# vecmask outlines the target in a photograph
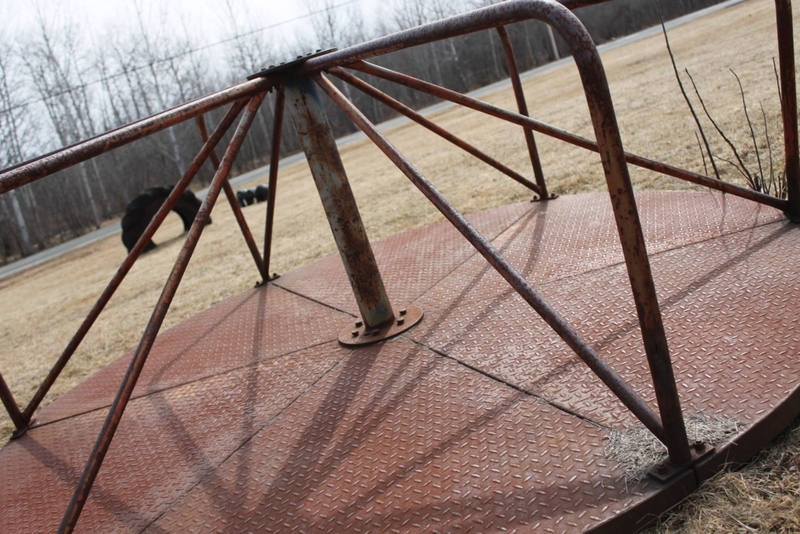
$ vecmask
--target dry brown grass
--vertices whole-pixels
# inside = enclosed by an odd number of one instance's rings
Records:
[[[606,456],[615,461],[622,469],[627,481],[636,483],[647,477],[649,472],[658,464],[666,460],[668,456],[666,447],[645,426],[639,426],[628,429],[620,430],[611,430],[608,434],[608,444],[605,451]],[[712,446],[717,446],[728,441],[737,434],[740,428],[737,421],[710,416],[699,413],[685,416],[686,431],[689,442],[700,441]]]
[[[769,447],[764,450],[743,470],[732,472],[721,472],[706,482],[674,511],[661,519],[657,527],[649,530],[647,534],[704,534],[712,532],[729,533],[800,533],[800,420],[796,422]]]
[[[0,368],[20,403],[26,403],[125,255],[123,246],[115,236],[1,282],[2,308],[0,312]],[[769,0],[750,1],[669,32],[679,65],[690,68],[719,121],[731,130],[738,145],[747,146],[738,90],[728,68],[734,68],[742,79],[750,102],[762,100],[772,123],[777,125],[778,107],[771,60],[776,54],[773,5]],[[626,149],[694,170],[703,170],[691,119],[678,91],[661,36],[608,52],[604,57]],[[182,226],[174,215],[155,238],[161,247],[140,259],[46,400],[45,404],[136,345],[179,248]],[[418,127],[407,125],[393,130],[388,136],[464,213],[530,198],[530,192]],[[207,228],[163,327],[169,327],[254,284],[258,277],[227,206],[219,205],[214,212],[214,223]],[[440,216],[376,148],[364,140],[343,148],[342,155],[369,234],[372,240],[439,220]],[[284,272],[335,252],[334,244],[305,163],[280,171],[272,271]],[[532,116],[591,138],[591,128],[575,67],[566,66],[525,81]],[[435,115],[435,121],[513,167],[529,174],[530,167],[520,129],[463,109],[451,109]],[[605,189],[597,155],[537,136],[550,190],[561,195]],[[636,188],[689,188],[688,184],[632,168],[632,177]],[[259,206],[244,209],[258,242],[262,240],[265,213]],[[717,477],[710,487],[726,487],[722,495],[740,493],[738,482],[725,486],[725,480],[745,480],[749,471]],[[682,519],[665,519],[664,532],[706,530]],[[766,496],[756,481],[740,490],[747,505]],[[487,101],[513,109],[512,91],[503,90],[486,97]],[[12,427],[4,411],[0,416],[0,443],[6,442]],[[703,492],[691,500],[686,510],[705,510]],[[796,440],[785,446],[794,459],[799,449]],[[781,482],[796,495],[797,478]],[[775,465],[789,474],[791,467],[777,459]],[[777,496],[793,494],[773,489],[766,490]]]

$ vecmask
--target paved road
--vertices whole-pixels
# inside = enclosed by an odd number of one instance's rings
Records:
[[[0,280],[21,272],[27,269],[120,232],[120,223],[115,223],[4,266],[0,268]],[[601,53],[605,52],[660,33],[661,27],[655,26],[630,35],[604,44],[598,47]],[[740,3],[746,0],[730,0],[670,21],[666,25],[668,29],[684,24],[695,19]],[[269,165],[232,178],[231,183],[235,188],[265,177],[269,174]],[[521,74],[522,79],[530,78],[572,62],[572,57],[556,61]],[[511,82],[507,79],[468,93],[476,98],[509,86]],[[404,116],[379,124],[379,130],[385,131],[409,122]],[[300,153],[280,160],[279,169],[305,160],[304,154]],[[424,115],[429,115],[448,108],[454,105],[448,102],[443,102],[419,111]],[[358,132],[339,139],[336,144],[341,147],[365,137],[364,133]],[[199,198],[204,198],[207,190],[198,193]]]

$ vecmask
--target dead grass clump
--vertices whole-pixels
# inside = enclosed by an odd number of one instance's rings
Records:
[[[800,532],[800,420],[798,420],[775,441],[772,447],[766,449],[742,470],[734,472],[721,472],[704,483],[701,487],[678,506],[660,519],[657,526],[649,530],[646,534],[703,534],[711,532],[724,532],[795,533]]]
[[[624,472],[626,480],[630,482],[638,482],[645,478],[650,470],[657,464],[667,459],[667,448],[646,428],[641,426],[634,428],[620,431],[612,430],[608,437],[609,442],[605,450],[606,456],[612,459],[620,465]],[[725,442],[728,438],[738,433],[741,426],[737,421],[698,414],[685,417],[686,432],[690,442],[698,440],[715,446]]]

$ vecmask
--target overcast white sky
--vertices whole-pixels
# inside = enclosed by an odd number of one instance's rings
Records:
[[[105,32],[132,22],[134,1],[142,4],[144,12],[165,18],[178,27],[185,23],[189,28],[201,30],[206,37],[201,40],[204,45],[226,37],[227,18],[224,0],[0,0],[0,12],[1,24],[15,33],[33,23],[36,6],[42,6],[48,12],[57,10],[61,14],[78,21],[96,38],[101,38]],[[271,32],[279,32],[288,39],[296,32],[307,31],[308,25],[302,18],[309,12],[303,0],[230,0],[250,27],[255,28],[277,25]],[[380,0],[333,0],[341,9],[360,8],[367,21],[374,19]]]

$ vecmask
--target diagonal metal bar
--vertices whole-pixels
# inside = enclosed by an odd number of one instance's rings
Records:
[[[94,323],[147,245],[170,211],[202,166],[212,150],[228,130],[246,103],[246,98],[235,102],[217,126],[211,137],[203,146],[183,176],[175,186],[129,254],[119,268],[45,379],[24,411],[23,415],[25,426],[29,425],[34,413]]]
[[[230,181],[226,179],[223,183],[223,189],[229,204],[245,241],[258,270],[262,277],[262,280],[267,280],[267,275],[264,269],[264,265],[263,260],[248,225],[243,213],[239,205],[235,194],[230,184]],[[204,115],[199,115],[195,119],[201,138],[205,143],[209,137]],[[220,161],[214,149],[210,154],[209,159],[215,171],[220,167]]]
[[[300,73],[312,73],[339,65],[349,65],[370,57],[448,38],[472,33],[515,22],[533,19],[541,21],[554,28],[568,45],[581,78],[590,113],[622,248],[660,414],[665,431],[663,437],[672,463],[681,466],[689,464],[691,457],[666,337],[635,199],[604,68],[596,47],[589,33],[577,17],[562,5],[548,0],[511,0],[415,28],[402,31],[336,52],[310,59],[298,68]]]
[[[569,46],[581,79],[591,118],[627,270],[630,285],[639,321],[642,339],[664,431],[664,443],[668,451],[669,461],[678,466],[688,465],[692,459],[664,326],[643,232],[610,91],[601,58],[589,33],[575,15],[558,5],[556,9],[543,9],[539,18],[555,29]]]
[[[16,188],[134,141],[148,136],[182,122],[245,97],[249,97],[270,89],[274,83],[271,78],[259,78],[236,85],[146,118],[115,129],[86,140],[5,169],[0,172],[0,194]]]
[[[523,185],[537,193],[542,195],[540,187],[512,169],[484,153],[421,115],[373,86],[338,67],[330,68],[330,73],[346,82],[398,112],[402,114],[445,139]]]
[[[348,67],[452,102],[525,127],[579,147],[596,152],[600,151],[596,142],[536,120],[480,101],[465,95],[407,75],[366,62],[358,62],[348,65]],[[785,211],[789,209],[788,201],[719,180],[625,151],[625,158],[628,163],[666,175],[737,196]]]
[[[73,531],[101,466],[137,381],[184,273],[198,242],[215,203],[260,105],[267,93],[260,93],[250,99],[245,112],[229,145],[209,189],[207,197],[203,202],[170,274],[139,344],[135,352],[119,390],[115,397],[103,426],[82,475],[59,527],[58,533],[68,533]]]
[[[514,269],[486,239],[472,227],[456,209],[441,194],[377,129],[325,76],[320,76],[315,80],[331,98],[410,180],[472,245],[508,282],[629,409],[660,441],[665,441],[664,429],[658,417],[651,409],[610,366],[599,357],[592,347],[583,340],[556,310],[540,296],[520,273]]]
[[[505,27],[501,27],[495,28],[499,35],[503,47],[510,79],[520,115],[529,116],[526,100],[520,78],[519,71],[510,37]],[[536,182],[540,190],[540,195],[543,200],[548,200],[549,196],[534,136],[533,131],[527,128],[523,128],[525,138]]]
[[[282,133],[285,103],[285,93],[282,85],[277,89],[275,106],[269,176],[267,210],[265,228],[263,256],[265,273],[269,277],[269,269],[271,257],[277,187],[277,182],[280,158],[280,152],[282,140]],[[265,278],[265,282],[271,279],[271,278]]]
[[[24,418],[14,397],[3,377],[1,372],[0,375],[0,398],[18,432],[27,427],[27,422]]]

